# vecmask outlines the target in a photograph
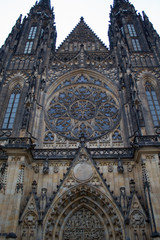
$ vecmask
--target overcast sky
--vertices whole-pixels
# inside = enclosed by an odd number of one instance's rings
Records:
[[[51,0],[52,7],[54,5],[55,18],[58,36],[57,37],[57,48],[60,44],[72,30],[79,21],[80,17],[83,16],[86,22],[104,43],[108,46],[108,27],[110,7],[114,0]],[[1,0],[0,17],[0,47],[3,43],[10,32],[18,17],[22,13],[24,17],[29,12],[30,8],[34,5],[36,0]],[[131,0],[135,7],[137,11],[141,13],[144,10],[153,24],[158,33],[160,34],[160,0],[151,0],[153,1],[145,0]]]

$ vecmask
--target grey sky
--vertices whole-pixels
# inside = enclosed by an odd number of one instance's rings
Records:
[[[79,21],[80,17],[83,16],[86,22],[104,43],[108,46],[108,24],[109,18],[110,6],[113,2],[113,0],[80,0],[82,1],[74,0],[51,0],[52,6],[54,6],[55,18],[58,36],[57,39],[57,46],[62,42],[75,26]],[[31,7],[35,4],[35,0],[7,0],[5,1],[1,0],[0,17],[0,46],[3,44],[11,29],[15,23],[18,16],[22,13],[24,17],[29,11]],[[135,7],[140,13],[144,10],[153,24],[158,33],[160,34],[160,0],[154,0],[150,1],[142,0],[131,0]]]

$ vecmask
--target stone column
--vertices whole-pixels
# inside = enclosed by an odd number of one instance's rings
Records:
[[[151,237],[160,240],[160,177],[159,179],[160,174],[159,159],[158,154],[154,153],[152,154],[143,154],[142,156],[143,172],[144,186],[146,198],[147,203],[150,217],[152,232],[152,233]]]
[[[9,156],[8,161],[8,165],[7,182],[3,207],[2,212],[4,224],[3,229],[4,227],[4,232],[12,234],[8,234],[8,239],[9,239],[15,235],[11,233],[16,233],[19,216],[20,206],[23,189],[23,183],[20,183],[21,181],[20,177],[21,165],[24,164],[25,158],[24,156]]]

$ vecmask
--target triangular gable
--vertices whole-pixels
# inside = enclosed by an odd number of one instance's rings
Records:
[[[58,188],[55,194],[51,204],[43,219],[44,229],[46,236],[46,240],[48,236],[54,236],[51,238],[56,239],[56,236],[59,236],[59,231],[55,232],[55,226],[61,226],[62,223],[61,218],[64,218],[68,212],[72,212],[77,210],[78,208],[91,209],[94,213],[95,209],[100,212],[108,226],[111,224],[111,229],[116,228],[122,236],[122,232],[120,226],[123,221],[123,219],[118,207],[109,189],[104,180],[102,175],[89,154],[87,148],[82,146],[79,150],[74,159],[67,173]],[[102,210],[104,207],[104,213]]]
[[[62,195],[71,188],[79,185],[86,184],[90,186],[92,186],[96,188],[111,199],[112,195],[106,183],[95,164],[85,147],[82,147],[77,154],[70,167],[68,171],[60,185],[58,189],[58,193],[55,197],[54,201]]]
[[[136,194],[137,193],[134,193],[131,201],[130,207],[128,212],[128,216],[130,216],[134,213],[132,212],[136,212],[137,211],[142,213],[145,218],[147,218],[146,214]]]
[[[34,212],[38,217],[38,213],[37,209],[35,197],[33,193],[32,193],[28,201],[26,206],[23,211],[20,217],[21,222],[27,213],[28,214],[30,212]]]
[[[108,50],[104,44],[96,35],[85,22],[82,16],[80,20],[80,21],[77,25],[68,36],[60,46],[57,51],[58,53],[66,51],[66,50],[71,51],[78,51],[81,45],[85,43],[90,43],[90,49],[89,48],[89,47],[85,50],[93,50],[92,49],[92,43],[95,44],[95,51],[108,51]],[[69,45],[72,44],[73,46],[72,50]],[[78,43],[79,47],[76,45],[74,45],[74,43]],[[78,49],[75,49],[76,48]]]

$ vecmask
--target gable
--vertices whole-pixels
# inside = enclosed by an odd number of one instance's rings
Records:
[[[85,22],[82,16],[78,24],[64,41],[60,46],[57,51],[58,53],[67,52],[65,51],[73,52],[80,51],[80,49],[83,45],[85,51],[104,51],[109,51],[103,43],[89,27]]]

